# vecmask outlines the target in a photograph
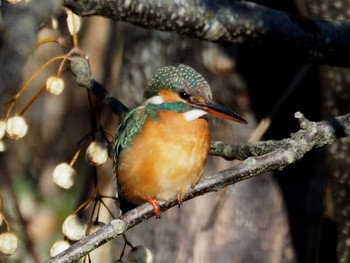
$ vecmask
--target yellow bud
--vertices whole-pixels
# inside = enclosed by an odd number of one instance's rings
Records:
[[[70,240],[73,241],[77,241],[81,239],[86,236],[87,224],[82,223],[78,217],[78,216],[74,214],[67,217],[62,226],[62,231],[65,236]]]
[[[68,241],[63,240],[59,240],[55,242],[52,246],[50,250],[50,256],[53,257],[57,255],[65,250],[69,247],[70,247],[70,245]]]
[[[107,161],[108,155],[107,147],[103,144],[99,142],[94,141],[92,142],[91,142],[86,151],[85,160],[91,165],[97,166],[101,165]]]
[[[67,163],[63,162],[56,166],[53,172],[53,182],[58,186],[64,189],[68,189],[73,186],[74,182],[74,178],[76,174],[75,170]]]
[[[10,232],[8,232],[0,234],[0,253],[8,256],[14,254],[17,249],[18,245],[18,241],[17,236]]]
[[[54,95],[58,95],[61,94],[64,89],[64,83],[63,79],[62,79],[58,77],[52,76],[48,78],[46,82],[46,87],[47,91]]]
[[[75,15],[73,12],[69,11],[67,13],[67,23],[70,34],[73,35],[75,28],[75,33],[78,33],[80,30],[82,21],[80,16]]]
[[[24,118],[20,116],[15,116],[13,117],[12,117],[7,120],[6,129],[7,135],[11,138],[16,140],[21,138],[25,136],[28,130],[28,126]]]
[[[128,262],[131,263],[152,263],[153,261],[153,256],[150,250],[145,247],[141,246],[136,246],[134,249],[130,250],[129,254],[128,255]]]

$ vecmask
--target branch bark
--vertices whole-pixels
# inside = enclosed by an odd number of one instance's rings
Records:
[[[349,65],[350,45],[350,22],[334,22],[323,20],[315,20],[294,16],[282,11],[276,10],[248,2],[219,0],[215,1],[199,0],[183,0],[173,1],[151,0],[109,0],[105,1],[97,0],[65,0],[65,5],[79,15],[84,16],[98,15],[120,21],[125,21],[148,28],[165,31],[172,31],[203,40],[241,44],[258,45],[264,45],[264,47],[284,49],[295,52],[304,61],[321,63],[342,66]]]
[[[70,61],[69,68],[76,78],[76,82],[79,86],[84,88],[90,91],[93,95],[99,99],[105,104],[110,107],[111,111],[117,115],[122,116],[128,112],[129,110],[122,102],[117,99],[99,83],[92,77],[90,69],[89,63],[86,57],[79,56],[81,52],[77,51],[78,55],[74,55],[70,57]]]
[[[332,143],[338,138],[346,137],[350,135],[350,114],[334,118],[330,120],[318,122],[312,122],[308,120],[300,113],[295,113],[296,117],[299,120],[301,128],[298,132],[292,134],[290,138],[275,142],[271,141],[267,142],[267,148],[263,147],[264,142],[258,144],[254,143],[250,144],[246,143],[243,148],[251,148],[250,153],[245,155],[248,156],[255,152],[254,148],[263,149],[262,152],[269,152],[260,156],[250,157],[240,164],[202,179],[184,198],[184,202],[206,193],[218,191],[227,186],[263,173],[277,169],[282,169],[291,164],[299,160],[308,152],[314,148],[320,147]],[[64,252],[46,261],[47,263],[52,262],[74,262],[103,244],[125,232],[136,225],[153,216],[153,208],[148,204],[143,204],[107,224],[98,231],[74,244]],[[178,204],[176,199],[168,202],[160,202],[162,212]],[[213,148],[212,151],[216,150],[216,155],[228,156],[226,151],[218,148]],[[229,145],[221,145],[219,148],[224,150]]]
[[[244,160],[249,157],[254,156],[260,156],[282,148],[283,149],[288,150],[298,149],[293,146],[297,143],[301,148],[301,144],[305,144],[305,147],[317,148],[326,144],[332,144],[335,138],[349,137],[349,126],[350,114],[335,118],[331,120],[316,123],[308,121],[299,111],[294,115],[298,120],[302,129],[296,133],[292,134],[290,138],[276,141],[274,140],[255,142],[245,142],[238,144],[226,144],[222,142],[212,142],[210,152],[211,155],[221,157],[227,160]],[[292,154],[293,158],[301,159],[307,149],[303,148],[301,152],[293,152]],[[325,135],[317,134],[319,129],[324,129]],[[327,132],[326,129],[333,129]],[[318,137],[316,136],[321,136],[322,138]]]

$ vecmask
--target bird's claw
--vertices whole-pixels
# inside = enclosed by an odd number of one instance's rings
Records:
[[[177,195],[178,204],[179,208],[183,205],[183,200],[181,195]]]
[[[151,199],[147,201],[152,205],[154,213],[156,217],[156,218],[160,218],[160,212],[161,214],[160,210],[159,201],[155,199]]]

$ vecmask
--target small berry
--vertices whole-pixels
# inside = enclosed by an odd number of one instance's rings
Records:
[[[46,82],[46,87],[47,91],[54,95],[58,95],[61,94],[64,89],[64,83],[63,79],[62,79],[58,77],[52,76],[48,78]]]
[[[91,142],[86,151],[85,160],[91,165],[97,166],[101,165],[107,161],[108,156],[108,152],[107,147],[103,144],[99,142],[94,141],[92,142]]]
[[[21,138],[25,136],[28,130],[28,126],[25,120],[22,116],[15,116],[13,117],[12,117],[7,120],[6,129],[7,135],[11,138],[16,140]]]
[[[57,255],[68,248],[69,246],[70,248],[70,245],[68,241],[63,240],[59,240],[55,242],[52,246],[50,250],[50,256],[53,257]]]
[[[14,254],[17,249],[18,245],[18,240],[17,236],[10,232],[8,232],[0,234],[0,253],[8,256]]]
[[[131,263],[152,263],[153,261],[153,256],[150,250],[145,247],[141,246],[136,246],[134,249],[130,250],[129,254],[128,255],[128,262]]]
[[[79,219],[77,215],[74,214],[67,217],[62,226],[62,231],[65,236],[70,240],[73,241],[77,241],[81,239],[86,236],[87,224],[82,223],[80,219]]]
[[[74,178],[76,174],[75,170],[69,164],[65,162],[63,162],[56,166],[53,172],[53,182],[58,186],[64,189],[68,189],[72,187],[74,183]]]

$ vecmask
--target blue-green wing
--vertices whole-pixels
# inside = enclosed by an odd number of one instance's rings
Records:
[[[148,115],[146,113],[145,106],[141,106],[136,108],[129,112],[120,124],[116,132],[115,139],[113,147],[113,158],[115,167],[117,184],[117,189],[119,198],[120,208],[124,213],[134,207],[122,197],[123,195],[118,180],[118,159],[123,150],[129,147],[131,143],[133,138],[140,132],[142,127],[147,119]]]
[[[114,143],[113,152],[113,158],[116,163],[118,158],[118,157],[124,149],[130,146],[132,140],[140,131],[142,127],[147,119],[148,115],[146,112],[145,106],[141,106],[136,108],[129,112],[119,126],[116,132],[116,138]]]

